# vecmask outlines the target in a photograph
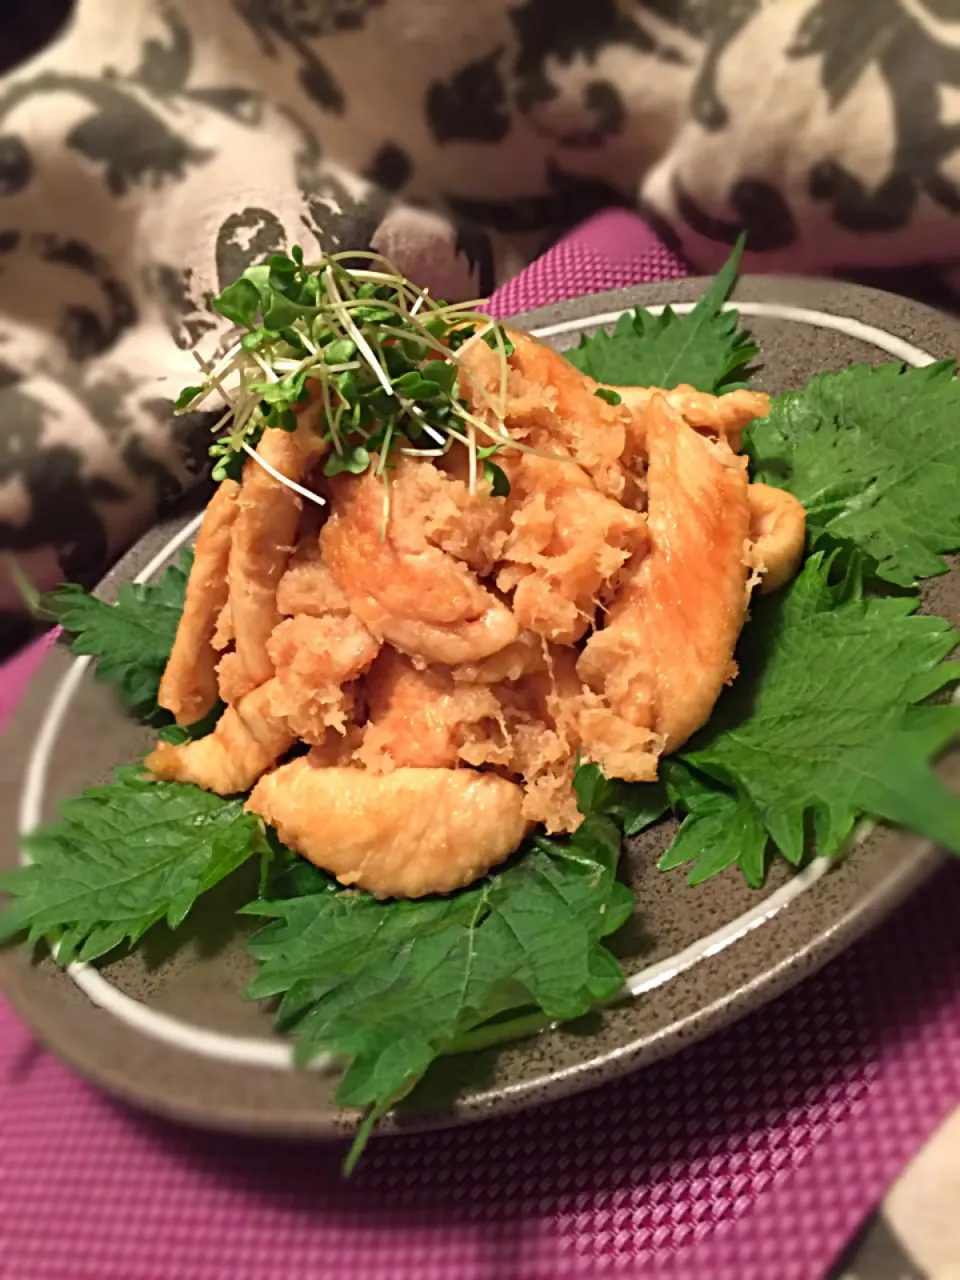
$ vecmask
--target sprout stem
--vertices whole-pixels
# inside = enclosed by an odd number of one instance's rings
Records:
[[[475,492],[481,474],[478,446],[485,443],[551,457],[511,437],[505,426],[509,341],[500,325],[480,310],[483,300],[448,305],[401,276],[390,261],[373,251],[335,253],[310,266],[299,251],[247,270],[243,287],[229,286],[216,305],[247,333],[213,361],[195,353],[204,382],[178,412],[189,412],[216,390],[226,408],[214,427],[218,475],[225,475],[237,455],[247,453],[284,485],[321,506],[325,500],[275,471],[257,452],[254,442],[264,428],[289,429],[309,394],[322,421],[317,426],[335,454],[344,459],[361,447],[377,459],[371,465],[384,484],[384,531],[389,519],[391,450],[413,458],[440,458],[457,442],[468,450],[470,490]],[[499,360],[499,380],[477,377],[464,356],[475,341],[485,341]]]
[[[243,450],[274,478],[290,489],[318,505],[325,506],[327,501],[319,495],[307,489],[280,472],[269,463],[258,453],[245,442],[241,446]]]

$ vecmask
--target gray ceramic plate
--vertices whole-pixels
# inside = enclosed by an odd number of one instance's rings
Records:
[[[636,996],[603,1014],[494,1052],[442,1062],[388,1127],[453,1124],[555,1098],[635,1069],[723,1026],[811,973],[885,914],[934,869],[941,856],[926,843],[893,831],[876,831],[833,870],[820,863],[793,880],[778,869],[762,894],[748,890],[733,870],[693,890],[681,871],[661,876],[653,865],[673,830],[667,823],[632,844],[625,865],[638,899],[639,913],[622,944],[623,960]],[[200,905],[172,946],[169,936],[150,936],[137,954],[98,969],[61,973],[47,956],[32,959],[21,949],[0,956],[2,987],[41,1040],[96,1083],[148,1109],[207,1125],[285,1135],[336,1136],[352,1131],[358,1117],[334,1106],[335,1077],[322,1071],[291,1071],[286,1044],[272,1035],[270,1011],[239,998],[253,967],[243,948],[248,924],[231,913],[245,889],[234,885]],[[894,358],[919,363],[954,353],[960,345],[960,326],[935,312],[882,293],[830,283],[751,279],[742,283],[737,296],[763,350],[759,385],[773,393],[802,384],[819,371]],[[0,866],[16,863],[16,830],[55,816],[59,801],[108,778],[116,764],[134,760],[150,737],[120,713],[110,690],[93,682],[90,669],[59,650],[52,653],[4,737],[0,758],[5,843]],[[562,348],[575,343],[581,330],[612,322],[627,306],[688,302],[700,295],[704,281],[691,280],[586,297],[522,316],[520,322]],[[196,524],[189,514],[148,534],[101,586],[108,600],[123,581],[151,578],[171,559]],[[931,585],[924,606],[960,622],[960,570]]]

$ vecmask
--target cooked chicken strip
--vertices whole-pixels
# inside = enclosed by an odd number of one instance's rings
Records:
[[[241,488],[235,481],[225,480],[215,492],[206,510],[197,540],[193,565],[187,585],[185,602],[173,648],[160,684],[157,700],[160,706],[170,711],[180,725],[194,724],[210,712],[217,700],[216,654],[214,640],[219,618],[227,599],[227,567],[234,523],[239,511],[237,500]]]
[[[267,650],[267,640],[281,618],[277,605],[277,588],[293,549],[303,500],[251,458],[245,464],[228,570],[229,601],[237,659],[251,689],[259,687],[274,674]],[[325,446],[303,425],[291,433],[275,429],[265,431],[258,448],[259,455],[282,475],[299,483]]]
[[[523,453],[503,454],[502,462],[512,487],[507,503],[514,523],[501,555],[504,563],[497,576],[497,584],[504,592],[515,588],[512,605],[518,625],[556,643],[571,644],[580,639],[592,625],[603,594],[625,563],[647,545],[646,517],[599,492],[586,472],[573,461],[554,461]]]
[[[635,724],[607,706],[602,698],[592,702],[587,701],[580,714],[579,726],[583,749],[583,759],[601,764],[605,776],[633,782],[651,782],[657,779],[659,761],[664,745],[664,737],[644,725]]]
[[[307,758],[312,766],[319,768],[344,767],[352,766],[354,753],[361,743],[363,730],[359,725],[354,724],[347,727],[345,734],[332,729],[327,732],[322,743],[312,746],[307,754]]]
[[[577,664],[580,676],[626,722],[661,736],[666,753],[674,750],[708,719],[723,685],[735,675],[733,651],[745,617],[749,522],[746,463],[721,442],[713,443],[693,431],[662,395],[652,397],[646,413],[651,550],[626,581],[610,608],[608,626],[590,638]],[[604,766],[603,743],[592,736],[587,722],[583,726],[585,755]],[[639,777],[648,777],[649,761],[644,761]]]
[[[548,648],[543,638],[529,631],[522,631],[514,642],[490,657],[475,663],[466,663],[453,668],[452,674],[455,680],[469,683],[494,684],[504,681],[515,681],[532,672],[546,670]]]
[[[458,447],[436,462],[406,463],[391,490],[391,503],[398,525],[417,532],[424,545],[432,545],[462,561],[480,575],[490,575],[501,552],[509,527],[507,504],[502,498],[494,498],[487,483],[479,476],[475,492],[471,494],[469,487],[469,457],[466,448]]]
[[[418,660],[446,664],[479,661],[515,640],[519,628],[509,609],[483,587],[465,564],[427,542],[421,521],[399,519],[392,510],[384,538],[381,534],[384,511],[383,485],[372,469],[360,477],[340,476],[333,483],[334,511],[320,534],[323,556],[340,588],[346,593],[353,613],[378,637]],[[405,484],[413,462],[400,458],[391,483],[397,489]]]
[[[454,767],[468,727],[488,717],[498,718],[500,708],[496,697],[486,685],[456,684],[450,668],[436,665],[419,671],[407,657],[385,646],[365,679],[368,715],[363,744],[356,756],[357,761],[374,771],[386,771],[397,766],[425,768]]]
[[[304,543],[299,543],[279,583],[277,593],[277,608],[282,615],[291,616],[302,614],[318,617],[330,615],[346,616],[350,611],[349,601],[321,557],[318,537],[315,535]]]
[[[624,450],[629,412],[594,395],[600,384],[577,369],[559,353],[523,333],[509,331],[515,350],[509,359],[502,429],[492,408],[499,405],[502,369],[498,356],[481,339],[463,346],[459,356],[469,375],[463,379],[463,393],[474,412],[489,422],[493,430],[505,429],[510,436],[536,448],[573,457],[590,476],[596,488],[609,498],[622,499],[627,478],[619,460]]]
[[[529,826],[521,815],[523,793],[517,785],[492,774],[482,774],[469,770],[403,768],[382,776],[357,768],[318,768],[302,757],[267,774],[257,785],[245,807],[275,827],[283,842],[338,878],[341,883],[364,889],[379,897],[417,898],[431,893],[448,893],[468,885],[515,851]]]
[[[221,653],[233,644],[233,624],[228,601],[220,611],[211,642],[214,649],[217,653]],[[223,581],[224,594],[226,594],[228,587],[225,569]]]
[[[296,736],[283,719],[272,712],[272,697],[278,691],[273,680],[247,695],[238,704],[227,708],[211,734],[191,742],[175,745],[162,742],[145,758],[145,767],[156,779],[191,783],[221,795],[231,795],[245,791],[292,746]]]
[[[284,717],[293,732],[307,743],[318,745],[324,742],[328,729],[344,732],[352,715],[354,704],[352,682],[371,666],[381,646],[358,619],[351,615],[318,617],[300,615],[283,621],[275,629],[268,642],[268,652],[276,671],[271,705],[274,713]]]
[[[717,396],[699,391],[687,384],[681,384],[670,390],[664,391],[655,387],[614,387],[608,388],[620,395],[622,404],[630,410],[634,419],[628,427],[628,452],[636,453],[642,448],[644,415],[652,396],[660,395],[697,431],[723,438],[736,453],[740,451],[742,430],[752,421],[769,413],[770,400],[768,395],[743,388]]]
[[[538,668],[488,689],[500,704],[497,716],[487,715],[463,727],[459,758],[475,766],[489,765],[521,777],[524,783],[524,817],[544,825],[549,833],[574,831],[581,821],[573,786],[576,756],[580,741],[579,714],[585,692],[576,671],[576,653],[571,648],[545,645]]]
[[[805,542],[805,510],[799,500],[788,492],[758,482],[748,485],[748,499],[750,518],[750,536],[753,542],[752,563],[761,576],[760,593],[764,594],[777,590],[796,575],[802,558]]]
[[[376,603],[368,598],[353,602],[355,611],[375,634],[380,634],[402,652],[420,661],[452,666],[479,660],[496,652],[512,642],[519,630],[516,620],[508,608],[496,600],[479,619],[456,624],[438,625],[397,617],[377,608]]]

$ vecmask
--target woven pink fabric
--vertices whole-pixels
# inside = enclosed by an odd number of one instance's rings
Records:
[[[607,1275],[732,1280],[817,1280],[891,1179],[960,1096],[960,869],[952,866],[886,925],[816,977],[726,1032],[631,1077],[543,1109],[458,1130],[374,1142],[349,1185],[338,1180],[339,1148],[248,1140],[195,1132],[133,1112],[85,1085],[39,1047],[10,1011],[0,1004],[0,1277],[4,1280],[385,1280],[540,1280]],[[680,273],[681,267],[638,221],[617,213],[594,221],[499,293],[500,314],[589,289]],[[0,710],[8,707],[25,676],[23,669],[0,674]]]
[[[659,240],[645,223],[623,210],[611,210],[592,219],[498,290],[491,299],[491,310],[497,317],[506,317],[565,299],[639,283],[682,278],[689,274],[680,259]]]

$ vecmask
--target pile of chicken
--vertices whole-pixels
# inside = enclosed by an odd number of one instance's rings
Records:
[[[597,762],[610,778],[654,780],[660,755],[674,751],[707,720],[723,686],[736,675],[733,653],[753,588],[772,590],[794,575],[804,547],[804,510],[790,494],[749,482],[739,440],[743,426],[768,410],[767,396],[742,390],[718,398],[689,389],[619,388],[619,405],[597,396],[598,385],[549,348],[515,332],[506,376],[505,419],[493,416],[503,374],[501,358],[480,340],[464,346],[461,388],[473,411],[524,448],[503,448],[495,459],[509,480],[509,495],[497,498],[483,479],[471,485],[469,452],[460,444],[438,458],[392,454],[386,523],[383,478],[373,472],[324,478],[315,406],[306,408],[294,433],[266,431],[258,452],[274,470],[325,498],[326,508],[307,503],[254,460],[246,462],[242,483],[223,482],[205,514],[176,641],[158,699],[184,726],[200,720],[222,699],[228,705],[212,734],[181,745],[159,744],[146,761],[155,778],[189,782],[224,795],[251,791],[246,807],[274,826],[283,842],[341,880],[382,897],[413,897],[462,888],[508,856],[534,824],[569,833],[579,822],[572,782],[576,759]]]

